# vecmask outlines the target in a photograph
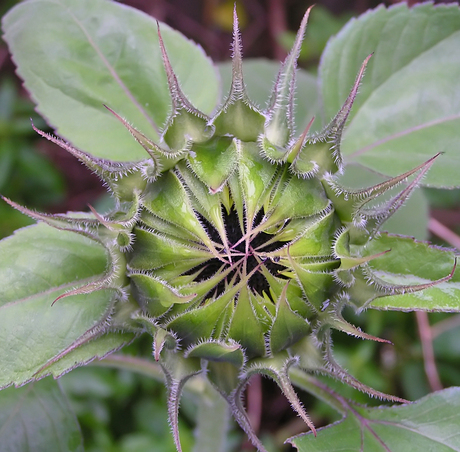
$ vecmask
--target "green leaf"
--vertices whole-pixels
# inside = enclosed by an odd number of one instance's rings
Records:
[[[412,404],[391,407],[369,408],[348,405],[344,419],[339,422],[318,430],[316,438],[309,433],[288,440],[301,452],[339,451],[344,452],[387,452],[428,451],[445,452],[460,451],[460,436],[458,428],[460,421],[460,388],[450,388],[429,395]]]
[[[347,162],[356,162],[387,175],[395,176],[416,166],[439,152],[446,153],[436,163],[424,181],[427,185],[441,187],[459,186],[457,167],[460,163],[457,150],[460,125],[460,52],[460,10],[457,5],[437,5],[426,3],[409,9],[405,3],[387,9],[380,7],[350,21],[338,35],[329,42],[322,59],[320,74],[325,119],[332,117],[346,98],[362,62],[370,53],[374,52],[354,107],[344,137],[342,151]]]
[[[19,385],[48,374],[59,375],[80,364],[105,355],[111,351],[119,348],[132,339],[132,335],[101,334],[108,328],[103,324],[110,314],[114,303],[114,291],[109,289],[60,299],[52,306],[53,301],[67,290],[95,280],[106,268],[106,253],[100,245],[80,235],[65,231],[58,231],[44,224],[40,224],[19,230],[12,236],[0,242],[0,345],[0,388],[12,384]],[[90,341],[96,335],[101,338]],[[76,348],[79,340],[82,346]]]
[[[453,252],[432,246],[424,242],[418,242],[406,237],[400,237],[387,234],[382,234],[376,239],[370,242],[366,249],[366,254],[371,255],[388,250],[391,251],[371,261],[370,266],[374,274],[379,278],[388,283],[406,285],[413,285],[430,283],[446,277],[452,272],[455,262]],[[434,284],[429,288],[411,293],[381,297],[374,300],[368,307],[386,310],[420,310],[456,312],[460,311],[460,272],[458,268],[450,280]]]
[[[4,203],[0,203],[0,238],[3,238],[11,234],[17,229],[33,224],[33,220],[14,209],[10,206]]]
[[[34,383],[18,389],[10,388],[0,391],[0,443],[2,452],[83,452],[83,446],[81,433],[74,414],[66,398],[56,381],[49,378],[42,381]]]
[[[38,105],[38,110],[57,129],[57,133],[69,140],[78,148],[99,157],[121,160],[134,160],[146,157],[145,151],[135,141],[127,130],[103,107],[105,103],[150,138],[157,139],[159,128],[165,123],[170,107],[170,98],[158,41],[157,24],[153,18],[120,3],[104,0],[83,0],[76,2],[72,0],[29,0],[18,5],[5,16],[3,23],[5,38],[27,88]],[[212,63],[198,46],[164,24],[159,25],[170,58],[183,90],[197,108],[208,113],[216,106],[219,88],[216,73]]]

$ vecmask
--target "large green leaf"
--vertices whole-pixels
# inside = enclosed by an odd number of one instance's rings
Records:
[[[93,280],[106,270],[106,254],[103,247],[82,236],[69,232],[55,230],[43,223],[17,231],[13,236],[0,241],[0,349],[0,388],[12,384],[19,385],[48,374],[59,375],[81,363],[103,356],[130,340],[131,336],[110,334],[102,336],[98,339],[86,342],[76,349],[72,349],[75,342],[97,332],[110,313],[115,298],[112,290],[100,290],[91,294],[71,296],[59,300],[52,306],[53,301],[67,290]]]
[[[289,441],[297,447],[300,452],[330,452],[334,451],[347,452],[405,452],[428,451],[445,452],[460,451],[460,388],[450,388],[427,396],[412,404],[383,408],[368,408],[348,404],[345,400],[343,405],[347,408],[344,419],[339,422],[318,430],[316,439],[311,433],[294,438]]]
[[[83,452],[83,446],[81,434],[78,424],[65,396],[56,381],[49,378],[21,388],[9,388],[0,392],[0,449],[4,452]]]
[[[127,130],[104,108],[103,103],[109,106],[152,139],[157,139],[159,127],[164,124],[170,108],[170,99],[158,39],[157,24],[153,18],[127,6],[107,0],[29,0],[18,5],[5,16],[3,22],[4,35],[25,85],[38,105],[38,109],[56,129],[59,134],[72,142],[75,146],[96,156],[118,160],[133,160],[146,157],[144,151],[132,138]],[[219,92],[219,86],[215,68],[200,48],[163,23],[160,28],[170,58],[184,92],[197,107],[208,113],[215,107]]]
[[[427,243],[415,241],[407,237],[400,237],[382,233],[376,240],[371,241],[366,250],[370,255],[385,251],[392,250],[384,255],[372,260],[370,264],[374,274],[383,281],[398,285],[410,285],[429,284],[446,277],[452,272],[455,264],[454,252],[431,246]],[[369,307],[380,309],[407,310],[448,311],[446,312],[460,311],[460,270],[457,268],[452,278],[446,281],[435,284],[431,287],[420,291],[398,295],[387,296],[375,299]]]
[[[321,89],[325,119],[332,118],[346,98],[362,62],[370,53],[374,52],[357,98],[345,133],[342,149],[347,162],[358,162],[376,171],[393,176],[413,168],[438,152],[444,152],[423,181],[429,186],[450,187],[460,185],[457,168],[460,164],[458,145],[460,125],[460,12],[458,5],[434,5],[427,3],[409,9],[405,3],[387,9],[380,7],[350,21],[338,35],[330,41],[323,55],[320,70]]]

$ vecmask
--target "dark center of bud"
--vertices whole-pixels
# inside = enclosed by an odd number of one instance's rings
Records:
[[[286,268],[275,261],[277,260],[264,257],[266,253],[273,251],[283,246],[285,242],[275,242],[264,245],[273,237],[267,233],[259,232],[250,237],[246,236],[241,229],[237,211],[233,208],[229,214],[224,214],[225,229],[229,248],[222,256],[227,260],[232,269],[225,279],[218,284],[209,295],[217,296],[223,293],[229,281],[233,281],[233,284],[237,284],[243,279],[247,279],[247,284],[252,291],[261,295],[264,293],[270,297],[269,284],[261,270],[262,266],[275,276],[285,279],[286,278],[278,273]],[[197,283],[211,277],[222,268],[223,261],[215,257],[197,267],[203,269],[196,279]],[[210,239],[224,247],[219,233],[207,219],[198,214],[200,220],[206,229]],[[264,212],[262,208],[255,218],[253,229],[261,222],[264,216]],[[188,273],[196,273],[197,266]]]

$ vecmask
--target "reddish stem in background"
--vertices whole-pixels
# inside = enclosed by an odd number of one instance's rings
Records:
[[[428,227],[429,231],[433,234],[447,242],[449,244],[455,247],[460,250],[460,237],[447,227],[435,218],[431,217],[429,220]]]
[[[270,0],[268,4],[268,20],[269,32],[272,39],[273,45],[273,58],[280,61],[284,60],[287,54],[284,48],[278,43],[279,36],[283,33],[288,29],[287,22],[285,4],[284,0]]]
[[[262,375],[256,374],[251,378],[250,383],[247,387],[246,391],[247,407],[247,411],[249,419],[253,429],[256,434],[259,432],[261,422],[262,412],[262,402],[263,398],[262,391]]]
[[[433,347],[433,338],[427,312],[421,311],[416,312],[416,316],[422,348],[425,372],[431,389],[433,391],[437,391],[443,389],[439,376],[436,365]]]

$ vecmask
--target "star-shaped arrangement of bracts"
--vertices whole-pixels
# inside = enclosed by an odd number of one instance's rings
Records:
[[[181,391],[188,378],[203,372],[229,403],[235,418],[259,450],[265,450],[250,425],[242,403],[242,393],[251,376],[258,373],[274,379],[301,418],[314,432],[314,427],[291,384],[288,370],[295,366],[307,372],[324,372],[372,395],[394,401],[402,400],[376,391],[358,382],[335,362],[332,352],[331,331],[335,329],[360,338],[381,341],[350,324],[340,314],[346,304],[362,310],[377,297],[421,290],[440,281],[414,286],[392,285],[373,272],[371,262],[392,250],[369,254],[367,245],[378,236],[382,223],[400,208],[438,156],[405,173],[369,188],[353,191],[339,185],[338,178],[344,168],[340,150],[341,136],[370,56],[366,58],[340,111],[319,134],[310,134],[311,121],[301,136],[294,136],[294,107],[297,62],[310,11],[306,12],[292,50],[279,70],[267,108],[261,111],[248,97],[243,78],[242,48],[236,12],[234,16],[232,85],[225,101],[211,118],[196,109],[183,94],[159,32],[161,49],[173,108],[164,128],[160,144],[155,143],[106,106],[146,151],[146,160],[135,162],[115,162],[97,158],[37,129],[38,133],[68,151],[99,176],[115,200],[116,208],[105,216],[92,209],[92,216],[72,215],[47,215],[33,212],[6,199],[9,204],[36,219],[57,228],[82,234],[106,248],[108,265],[105,273],[94,281],[66,292],[55,302],[64,303],[67,296],[103,290],[113,290],[113,302],[103,321],[87,334],[86,341],[110,331],[126,330],[153,335],[153,354],[164,370],[169,394],[169,415],[177,449],[181,450],[178,429],[178,411]],[[402,190],[393,196],[382,196],[402,183]]]

